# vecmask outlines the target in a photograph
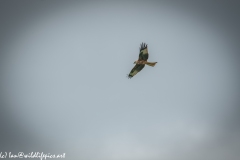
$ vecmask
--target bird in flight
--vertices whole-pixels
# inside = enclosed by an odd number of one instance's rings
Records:
[[[129,74],[127,76],[128,78],[132,78],[134,76],[139,72],[145,67],[145,64],[149,66],[154,67],[157,62],[147,62],[148,57],[149,57],[147,45],[146,43],[142,43],[140,47],[139,59],[133,63],[136,64]]]

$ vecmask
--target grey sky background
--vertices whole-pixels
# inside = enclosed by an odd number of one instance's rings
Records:
[[[232,1],[198,1],[194,2],[180,1],[133,1],[129,2],[59,1],[24,1],[1,0],[0,5],[0,101],[1,106],[0,111],[1,138],[0,152],[10,151],[16,154],[21,151],[27,153],[36,151],[54,154],[66,153],[66,159],[103,160],[222,160],[228,159],[237,160],[240,156],[240,131],[239,120],[240,112],[239,107],[240,103],[239,40],[239,3]],[[158,61],[157,65],[153,67],[146,66],[143,70],[130,80],[125,77],[134,66],[133,62],[138,58],[140,42],[147,42],[149,49],[149,61]]]

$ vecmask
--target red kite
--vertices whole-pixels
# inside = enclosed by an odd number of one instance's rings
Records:
[[[129,74],[128,75],[127,74],[128,78],[132,78],[134,76],[139,72],[145,67],[145,64],[150,66],[153,67],[154,67],[157,62],[147,62],[147,60],[149,56],[148,51],[147,45],[148,44],[142,43],[140,47],[139,59],[133,63],[136,64]]]

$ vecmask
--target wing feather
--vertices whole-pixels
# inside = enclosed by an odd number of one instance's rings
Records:
[[[142,60],[147,61],[148,57],[149,57],[147,45],[146,43],[142,43],[140,47],[139,59],[137,60]]]
[[[145,67],[145,64],[136,64],[129,74],[128,73],[128,78],[132,78],[134,76],[139,72]]]

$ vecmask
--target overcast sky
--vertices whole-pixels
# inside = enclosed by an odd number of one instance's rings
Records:
[[[60,1],[52,0],[24,1],[1,0],[0,5],[0,101],[0,112],[1,138],[0,152],[41,152],[55,154],[66,153],[66,160],[200,160],[237,160],[240,156],[240,104],[239,39],[239,4],[208,1],[201,1],[193,3],[170,1],[136,1],[126,2]],[[146,66],[143,70],[131,79],[127,79],[127,75],[134,66],[133,62],[138,59],[139,47],[142,42],[148,43],[149,62],[158,62],[155,67]]]

